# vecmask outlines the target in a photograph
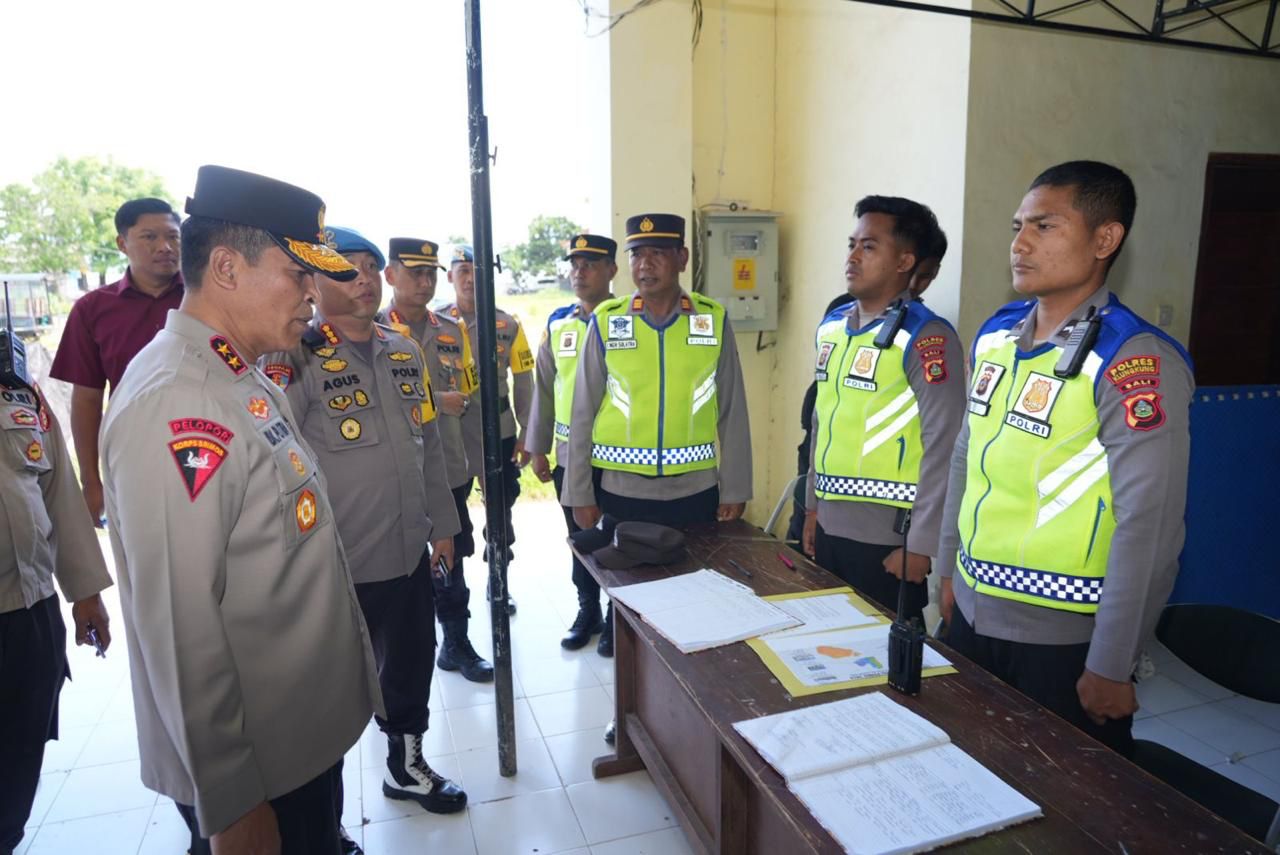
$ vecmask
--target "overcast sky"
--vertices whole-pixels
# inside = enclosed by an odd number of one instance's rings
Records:
[[[28,180],[58,156],[101,155],[160,174],[180,205],[192,188],[199,164],[216,163],[266,174],[314,190],[326,200],[328,224],[355,227],[380,243],[395,234],[445,241],[446,235],[471,233],[462,0],[363,0],[357,1],[223,0],[217,3],[60,2],[0,4],[0,47],[6,78],[0,151],[0,184]],[[498,162],[492,175],[495,241],[499,246],[523,240],[529,220],[538,213],[566,215],[586,225],[592,191],[574,174],[584,122],[607,121],[606,105],[593,106],[575,98],[575,83],[584,72],[587,24],[578,0],[483,0],[485,101]]]

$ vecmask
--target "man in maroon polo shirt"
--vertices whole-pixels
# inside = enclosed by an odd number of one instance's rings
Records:
[[[49,375],[72,384],[71,427],[86,504],[95,523],[102,519],[104,504],[99,466],[98,437],[102,417],[104,388],[115,389],[131,360],[164,325],[168,311],[179,307],[184,291],[180,270],[180,220],[168,202],[151,197],[127,201],[116,211],[117,245],[130,262],[121,280],[83,295],[72,308]]]

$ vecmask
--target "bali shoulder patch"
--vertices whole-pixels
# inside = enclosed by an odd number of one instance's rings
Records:
[[[945,382],[948,378],[948,373],[945,360],[941,355],[923,360],[923,370],[925,382],[931,384],[939,384]]]
[[[1116,363],[1105,371],[1105,376],[1116,388],[1123,392],[1141,388],[1158,388],[1160,381],[1160,356],[1144,354],[1129,357]]]
[[[1124,401],[1126,424],[1131,430],[1148,431],[1153,430],[1161,426],[1165,421],[1165,415],[1160,403],[1162,397],[1158,392],[1150,391],[1145,391],[1128,396]]]
[[[228,452],[221,444],[213,440],[200,437],[189,437],[171,441],[168,445],[188,493],[193,503],[200,493],[226,459]]]

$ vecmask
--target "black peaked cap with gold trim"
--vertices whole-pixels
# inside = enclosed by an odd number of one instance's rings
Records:
[[[580,256],[588,258],[606,258],[612,261],[616,258],[617,243],[612,238],[594,234],[585,233],[575,235],[569,239],[567,252],[563,260],[568,260],[576,256]]]
[[[257,174],[215,165],[199,167],[194,194],[186,200],[185,210],[188,215],[214,219],[260,229],[266,232],[279,247],[302,267],[336,280],[345,281],[355,278],[357,271],[343,256],[326,244],[324,219],[325,207],[320,197],[299,187]]]
[[[626,246],[628,250],[642,246],[654,246],[670,248],[684,247],[685,225],[684,218],[674,214],[648,213],[629,217],[626,222]]]
[[[389,255],[392,261],[396,261],[409,268],[429,266],[444,270],[443,266],[439,264],[438,255],[439,245],[431,241],[415,238],[398,237],[389,239]]]

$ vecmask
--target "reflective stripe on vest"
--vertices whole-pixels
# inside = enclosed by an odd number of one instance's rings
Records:
[[[572,400],[578,359],[587,334],[587,321],[579,316],[575,305],[562,317],[552,317],[548,323],[548,341],[554,361],[556,370],[553,387],[554,411],[554,435],[558,441],[568,441],[572,409]]]
[[[818,328],[817,339],[815,419],[817,423],[814,461],[816,498],[827,501],[861,501],[907,508],[914,504],[923,450],[919,419],[919,405],[906,373],[906,358],[921,327],[939,318],[921,304],[913,303],[891,346],[880,350],[874,342],[884,323],[880,319],[859,330],[849,331],[846,309],[831,313]]]
[[[651,476],[670,475],[715,468],[717,461],[718,416],[716,374],[724,332],[724,309],[717,303],[698,294],[682,298],[693,312],[679,311],[666,328],[654,329],[640,312],[631,313],[632,299],[611,299],[596,307],[595,318],[607,370],[606,389],[593,426],[593,466]]]

